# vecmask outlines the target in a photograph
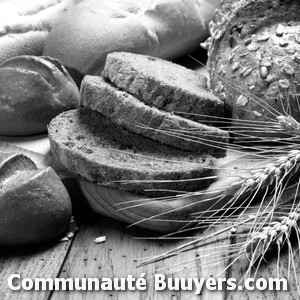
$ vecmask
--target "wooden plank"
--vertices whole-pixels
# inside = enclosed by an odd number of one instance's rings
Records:
[[[228,300],[254,299],[259,300],[276,299],[280,300],[283,299],[288,300],[292,300],[299,299],[299,290],[297,289],[296,280],[300,281],[300,260],[299,249],[294,257],[294,261],[296,268],[296,273],[290,272],[288,275],[289,263],[289,256],[287,252],[281,254],[279,261],[277,259],[277,254],[275,253],[271,254],[266,257],[266,262],[262,264],[255,278],[264,278],[268,280],[270,278],[288,278],[288,290],[286,291],[267,290],[261,291],[256,288],[252,291],[242,290],[244,291],[233,291],[228,293]],[[240,280],[243,276],[248,267],[248,261],[245,259],[241,259],[238,264],[234,264],[231,270],[231,276]]]
[[[20,274],[21,278],[29,278],[33,279],[37,277],[55,278],[59,274],[61,266],[71,246],[72,240],[65,242],[57,242],[53,244],[41,247],[12,248],[0,247],[0,299],[47,299],[50,293],[49,291],[32,292],[26,291],[14,291],[10,290],[7,284],[8,277],[13,274]],[[27,155],[36,163],[39,168],[45,168],[51,165],[56,166],[52,156],[44,154],[49,153],[49,143],[47,138],[35,137],[27,138],[12,138],[0,137],[0,151],[20,153]],[[70,224],[69,232],[75,233],[76,229],[75,223]],[[60,166],[57,170],[62,170]],[[72,186],[69,182],[68,186]]]
[[[126,228],[126,224],[111,219],[106,217],[94,216],[93,218],[89,217],[84,221],[65,262],[59,277],[69,278],[82,277],[111,278],[117,278],[126,277],[130,274],[137,278],[143,273],[147,273],[147,290],[145,291],[72,291],[53,291],[51,299],[123,299],[150,299],[199,299],[199,295],[195,295],[194,291],[155,291],[152,278],[155,272],[164,274],[168,277],[189,278],[193,277],[198,278],[210,275],[216,276],[221,268],[215,267],[212,269],[203,268],[199,267],[198,253],[194,251],[190,251],[179,256],[172,257],[168,259],[137,268],[137,266],[141,260],[162,253],[179,245],[179,241],[171,241],[147,239],[135,239],[135,237],[151,237],[154,233],[138,228]],[[202,299],[220,300],[224,298],[224,293],[209,292],[204,291]],[[104,244],[96,244],[93,242],[96,237],[105,235],[108,239]],[[189,268],[180,264],[188,260],[193,267]]]
[[[28,278],[34,279],[37,278],[54,278],[59,274],[61,267],[70,248],[72,243],[72,238],[68,242],[57,242],[53,244],[41,247],[12,248],[8,247],[0,247],[0,300],[12,300],[10,299],[18,300],[28,299],[33,300],[48,299],[50,291],[28,291],[22,290],[14,291],[9,289],[8,284],[8,279],[11,274],[20,274],[21,279]],[[76,228],[75,224],[71,223],[69,231],[75,234]],[[20,284],[22,280],[16,280],[13,284]]]
[[[287,279],[288,283],[288,290],[286,291],[266,290],[262,291],[256,288],[250,291],[245,289],[228,293],[228,299],[234,300],[247,299],[265,300],[266,299],[281,299],[290,300],[299,299],[300,295],[300,286],[298,286],[300,282],[300,256],[299,241],[297,235],[291,235],[290,240],[290,244],[287,243],[281,246],[280,252],[279,254],[277,245],[267,252],[259,265],[253,266],[251,274],[247,277],[256,279],[263,278],[268,280],[270,278]],[[249,267],[249,260],[246,256],[242,256],[230,269],[230,276],[236,278],[239,283],[242,280]],[[298,189],[297,184],[285,190],[285,191],[281,196],[281,201],[287,201],[289,198],[294,199],[295,193]],[[248,212],[253,214],[257,212],[255,209],[248,209]],[[243,239],[239,239],[238,242],[243,241]]]

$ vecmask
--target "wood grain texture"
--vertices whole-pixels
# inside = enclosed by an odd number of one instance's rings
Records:
[[[279,256],[276,244],[274,248],[267,252],[259,267],[253,268],[251,274],[248,276],[256,279],[263,278],[267,280],[270,278],[287,278],[288,290],[286,291],[267,290],[261,291],[256,288],[252,291],[247,291],[244,287],[242,291],[228,292],[226,300],[257,299],[255,300],[279,299],[292,300],[299,299],[300,295],[300,289],[299,285],[300,277],[300,256],[299,241],[296,235],[291,235],[290,241],[292,246],[290,249],[286,243],[281,248]],[[246,257],[242,257],[238,262],[232,265],[229,271],[231,277],[241,280],[249,267],[249,262]],[[282,193],[280,201],[282,203],[293,200],[298,191],[298,199],[299,195],[298,184],[294,184],[288,188]],[[258,211],[253,209],[248,209],[246,213],[253,214]]]
[[[266,257],[266,262],[262,265],[257,274],[255,278],[263,278],[267,280],[270,278],[287,278],[288,282],[288,290],[284,291],[266,290],[262,291],[255,288],[253,291],[248,291],[246,290],[229,292],[227,296],[226,300],[241,300],[245,299],[268,300],[279,300],[283,299],[288,300],[294,300],[299,299],[299,290],[298,292],[295,279],[296,277],[298,281],[300,277],[300,263],[299,250],[294,257],[294,262],[296,266],[296,273],[290,272],[292,273],[288,274],[289,264],[289,254],[285,251],[280,257],[279,261],[277,261],[277,254],[275,253],[271,254]],[[231,269],[230,277],[241,279],[248,266],[248,261],[244,259],[240,260],[238,264],[234,264]]]
[[[143,229],[133,228],[126,228],[126,224],[111,219],[106,217],[101,218],[98,217],[87,220],[83,223],[69,254],[62,269],[61,277],[94,277],[101,278],[126,277],[130,274],[137,278],[143,273],[147,273],[147,291],[114,291],[110,292],[102,291],[92,291],[84,292],[80,291],[58,292],[52,293],[51,299],[124,299],[150,299],[209,299],[220,300],[224,298],[224,292],[217,293],[204,291],[203,296],[195,295],[194,292],[182,291],[155,291],[153,284],[153,276],[155,272],[164,274],[168,277],[194,277],[198,278],[217,274],[224,265],[208,269],[199,267],[199,261],[195,259],[200,255],[194,251],[187,252],[182,255],[141,267],[137,267],[138,263],[145,259],[166,251],[178,245],[179,241],[170,241],[146,239],[135,239],[135,237],[148,237],[153,236],[153,233]],[[107,241],[102,244],[96,244],[93,242],[96,237],[106,235]],[[185,268],[181,264],[186,261],[190,261],[191,268]]]
[[[72,239],[65,242],[58,242],[46,246],[40,247],[10,248],[0,247],[0,300],[12,299],[17,300],[29,299],[32,300],[48,299],[51,291],[24,291],[26,290],[14,291],[10,290],[7,283],[10,275],[15,274],[20,274],[21,279],[28,278],[34,279],[35,278],[54,278],[59,276],[60,271],[72,243]],[[74,223],[70,223],[69,234],[71,231],[74,235],[77,227]],[[21,280],[15,280],[14,283],[16,285],[21,283]]]

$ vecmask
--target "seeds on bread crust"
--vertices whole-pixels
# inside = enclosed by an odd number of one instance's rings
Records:
[[[81,85],[81,101],[83,106],[99,112],[107,117],[114,123],[124,127],[131,131],[168,145],[184,150],[201,153],[207,153],[218,157],[225,154],[224,146],[228,143],[228,132],[215,127],[205,125],[146,105],[133,96],[125,92],[118,90],[99,76],[86,76]]]
[[[87,109],[70,110],[61,114],[52,120],[48,128],[51,149],[54,155],[68,170],[89,180],[110,187],[131,191],[139,194],[162,195],[172,194],[176,191],[196,191],[208,185],[211,179],[202,179],[213,174],[211,157],[199,155],[166,146],[142,136],[131,132],[113,123],[98,112]],[[149,192],[153,189],[160,190],[160,192]]]
[[[263,121],[274,119],[274,113],[283,114],[290,113],[295,119],[300,120],[299,113],[300,72],[299,63],[295,58],[300,52],[300,48],[297,38],[300,25],[299,8],[299,1],[260,0],[256,1],[246,0],[238,1],[239,5],[226,16],[221,22],[214,26],[215,31],[209,53],[208,65],[210,72],[212,91],[222,82],[225,89],[221,92],[226,94],[226,103],[232,112],[232,118]],[[241,93],[249,99],[247,105],[240,107],[238,100]],[[250,46],[259,44],[259,48],[254,51],[248,51]],[[241,67],[242,73],[233,73],[237,64]],[[234,54],[232,61],[227,60]],[[247,56],[241,55],[247,51]],[[235,43],[228,43],[234,39]],[[219,70],[226,71],[219,74]]]
[[[224,108],[224,103],[218,98],[211,93],[205,90],[206,86],[206,77],[186,68],[170,62],[149,56],[123,52],[115,52],[108,55],[106,61],[104,72],[104,76],[111,81],[114,85],[139,99],[149,106],[154,106],[165,111],[177,113],[185,117],[202,123],[207,120],[206,115],[223,116]]]

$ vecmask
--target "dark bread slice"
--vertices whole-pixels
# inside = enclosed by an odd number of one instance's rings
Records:
[[[114,123],[124,127],[131,131],[168,145],[184,150],[201,153],[207,153],[218,157],[225,154],[225,146],[228,142],[228,132],[215,127],[205,125],[146,105],[133,96],[116,88],[99,76],[85,76],[81,86],[81,101],[83,106],[99,112],[107,117]]]
[[[211,181],[203,177],[213,175],[212,162],[211,156],[203,156],[166,146],[147,138],[129,131],[115,124],[99,113],[82,107],[83,109],[71,110],[61,114],[52,120],[48,127],[50,143],[53,154],[68,170],[89,180],[105,186],[156,196],[169,195],[171,191],[175,192],[184,191],[196,191],[206,187]],[[159,192],[148,192],[149,189],[162,190]]]
[[[148,105],[153,106],[166,111],[175,113],[198,122],[206,122],[208,119],[211,123],[211,118],[205,116],[223,116],[224,112],[224,103],[217,97],[206,90],[206,77],[182,66],[165,60],[148,56],[124,52],[114,52],[107,56],[105,67],[103,74],[108,79],[116,86],[134,96]]]

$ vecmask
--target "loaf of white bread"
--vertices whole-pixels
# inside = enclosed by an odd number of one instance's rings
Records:
[[[102,71],[107,54],[116,51],[124,51],[145,54],[166,59],[173,59],[198,47],[208,34],[208,24],[219,4],[219,0],[117,0],[83,0],[72,7],[53,28],[45,44],[44,55],[51,56],[60,60],[69,70],[74,69],[85,75],[86,74],[98,75]]]

